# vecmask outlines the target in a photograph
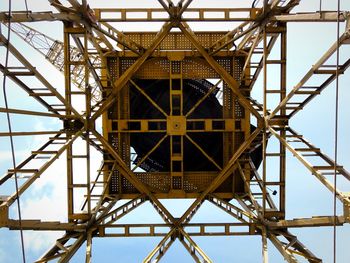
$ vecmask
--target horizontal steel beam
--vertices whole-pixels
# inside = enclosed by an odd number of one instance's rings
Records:
[[[277,222],[269,222],[268,225],[271,228],[291,228],[310,227],[331,226],[335,225],[339,226],[344,225],[345,221],[343,216],[336,216],[338,217],[330,216],[317,216],[319,217],[306,218],[302,218],[287,220],[281,220]]]
[[[167,119],[132,119],[112,120],[108,123],[107,130],[108,132],[123,133],[130,133],[167,132],[170,134],[174,133],[199,132],[235,132],[242,131],[243,124],[241,120],[237,119],[185,119],[185,117],[172,118],[170,117]],[[181,126],[177,129],[172,129],[172,125],[177,123]]]
[[[189,236],[231,236],[254,235],[260,234],[256,231],[256,223],[188,223],[181,225]],[[166,236],[174,225],[170,224],[125,224],[103,225],[103,224],[99,226],[99,237],[134,237],[157,236]]]
[[[40,12],[31,12],[21,11],[11,12],[11,22],[29,22],[50,21],[73,21],[78,22],[82,19],[79,15],[66,13]],[[0,12],[0,22],[3,23],[7,23],[9,20],[9,16],[7,12]]]
[[[26,230],[30,230],[51,231],[73,231],[80,232],[85,231],[86,226],[84,225],[79,225],[72,223],[67,223],[56,221],[47,221],[47,222],[39,220],[21,220],[21,225],[19,220],[15,220],[9,219],[6,226],[7,227],[12,230],[17,230],[21,229]]]
[[[327,11],[320,11],[322,12],[299,13],[283,15],[273,16],[273,20],[284,22],[337,22],[337,18],[338,16],[337,12]],[[349,16],[348,12],[340,12],[339,19],[340,22],[345,22],[348,16]]]
[[[165,236],[173,225],[169,224],[107,224],[103,223],[99,226],[100,236],[116,236],[120,237],[147,236]],[[250,227],[254,227],[259,225],[259,223],[246,222],[231,223],[186,223],[182,225],[190,235],[194,236],[241,235],[247,233]],[[86,227],[84,224],[67,223],[56,221],[52,221],[30,220],[26,219],[21,221],[21,227],[19,220],[8,219],[7,221],[2,223],[2,227],[6,227],[12,230],[17,230],[21,228],[24,230],[49,231],[70,231],[81,232],[85,231]],[[287,220],[282,220],[275,222],[266,222],[269,229],[290,228],[311,227],[330,226],[334,226],[334,222],[338,226],[342,226],[345,222],[344,217],[340,216],[320,216],[318,217],[293,219]],[[247,231],[237,231],[233,228],[241,228],[245,226]],[[6,211],[1,210],[1,214],[5,215]]]
[[[104,22],[143,22],[147,21],[160,22],[170,21],[171,19],[169,12],[162,8],[130,8],[126,9],[114,8],[99,8],[94,10],[97,21]],[[211,21],[213,22],[218,21],[253,21],[258,10],[257,8],[188,8],[182,11],[182,21],[194,22]]]
[[[42,135],[57,134],[61,132],[62,131],[32,131],[30,132],[0,132],[0,137],[6,136],[25,136]]]
[[[188,8],[183,14],[182,21],[191,22],[215,22],[254,21],[256,13],[261,9],[253,8]],[[139,8],[133,9],[103,8],[98,8],[93,10],[98,22],[143,22],[147,21],[160,22],[170,21],[170,18],[167,12],[163,9],[156,8],[150,9],[143,9]],[[80,22],[81,18],[79,15],[70,13],[36,12],[17,11],[11,14],[11,22],[28,22],[51,21],[69,21]],[[270,21],[295,22],[337,22],[337,12],[325,11],[322,12],[299,13],[273,16]],[[5,12],[0,12],[0,22],[5,23],[9,22],[9,15]],[[346,12],[342,11],[340,15],[340,22],[346,21]],[[246,13],[246,16],[241,15]]]

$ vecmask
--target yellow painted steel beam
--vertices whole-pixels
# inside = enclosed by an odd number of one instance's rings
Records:
[[[109,212],[104,214],[104,215],[99,217],[99,218],[96,222],[98,223],[96,224],[103,223],[104,225],[108,225],[112,224],[127,214],[141,205],[146,201],[144,195],[140,195],[140,196],[136,198]]]
[[[253,15],[259,9],[255,8],[241,7],[243,8],[188,8],[188,7],[192,1],[187,1],[181,6],[177,6],[177,12],[175,15],[178,17],[182,16],[180,20],[188,22],[213,22],[224,21],[228,22],[239,21],[254,21],[255,17],[250,15],[253,11]],[[152,21],[157,22],[165,22],[171,20],[172,11],[166,3],[162,0],[161,4],[164,8],[127,8],[123,9],[115,8],[98,8],[94,9],[95,14],[97,21],[104,22],[104,21],[111,22],[148,22]]]
[[[148,158],[160,145],[168,136],[167,134],[165,135],[156,143],[152,149],[150,149],[148,153],[143,156],[135,165],[132,169],[131,171],[133,172]]]
[[[174,218],[171,214],[159,201],[142,181],[136,177],[134,173],[127,167],[125,163],[120,157],[113,147],[97,132],[96,131],[92,131],[92,132],[99,140],[103,145],[106,151],[111,154],[119,166],[119,170],[124,177],[137,188],[140,192],[140,193],[144,193],[165,213],[167,217],[170,222],[174,222]]]
[[[185,232],[182,228],[179,228],[179,231],[182,237],[180,237],[180,240],[181,242],[192,257],[197,263],[211,263],[213,262],[195,242],[190,236],[190,235]]]
[[[104,35],[109,37],[127,49],[133,51],[135,54],[140,55],[144,52],[145,48],[128,37],[128,36],[114,28],[113,26],[106,22],[102,22],[98,25],[94,25],[93,28]]]
[[[313,227],[328,226],[330,227],[335,225],[340,226],[344,224],[346,219],[342,216],[317,216],[319,217],[305,218],[300,218],[285,220],[280,220],[276,222],[267,222],[267,224],[271,229],[284,228],[292,228]]]
[[[69,262],[72,257],[85,241],[86,239],[86,235],[82,234],[78,236],[66,234],[62,239],[64,241],[62,245],[59,240],[55,242],[57,243],[38,260],[34,262],[37,263],[42,263],[47,262],[54,259],[60,259],[57,261],[61,263],[65,263]],[[65,246],[65,244],[70,240],[74,240],[72,244],[70,243]]]
[[[173,21],[169,23],[165,23],[161,30],[148,48],[142,55],[142,56],[137,59],[134,64],[127,69],[124,74],[121,75],[115,82],[112,90],[110,94],[106,100],[105,100],[101,106],[95,113],[92,117],[92,120],[95,120],[112,105],[116,98],[116,94],[124,87],[134,74],[142,65],[146,60],[154,51],[170,31],[174,25]]]
[[[263,227],[261,232],[262,238],[262,262],[264,263],[268,263],[268,250],[267,237],[267,233],[266,228]]]
[[[47,162],[46,162],[37,169],[30,171],[30,175],[21,185],[18,190],[18,194],[17,192],[14,193],[6,199],[7,200],[2,203],[9,206],[13,204],[15,202],[16,198],[22,194],[32,185],[34,181],[40,177],[40,175],[44,173],[51,165],[55,160],[59,158],[60,155],[67,150],[67,148],[71,146],[74,141],[82,134],[82,131],[78,131],[77,133],[73,135],[71,139],[70,139],[61,145],[63,146],[52,154],[49,155],[51,155]],[[21,173],[21,170],[23,170],[22,166],[24,166],[28,163],[26,162],[19,164],[15,169],[15,171],[10,170],[8,174],[13,175],[16,170],[16,173]],[[34,154],[35,157],[38,154]],[[27,160],[30,161],[31,159]]]
[[[198,204],[199,203],[210,193],[216,189],[237,167],[237,162],[242,153],[247,149],[256,137],[261,131],[261,128],[257,128],[241,146],[237,150],[231,158],[227,165],[223,168],[219,174],[214,180],[207,188],[206,190],[201,193],[201,194],[186,211],[182,216],[180,219],[180,222],[183,222],[185,219]]]
[[[94,11],[98,22],[145,22],[149,21],[160,22],[165,22],[170,20],[167,17],[153,16],[161,13],[166,13],[164,9],[159,8],[147,9],[128,8],[124,9],[106,8],[96,8]],[[188,8],[184,13],[193,14],[182,18],[185,22],[196,22],[235,21],[248,21],[252,22],[257,18],[248,15],[252,11],[256,12],[256,8]],[[32,12],[28,13],[24,11],[17,11],[11,14],[11,21],[14,22],[63,21],[81,23],[81,15],[70,13],[38,12]],[[310,12],[302,13],[295,13],[279,15],[276,15],[271,18],[272,21],[293,22],[337,22],[337,13],[330,11],[322,11],[315,13]],[[5,12],[0,12],[0,21],[6,24],[9,20],[9,15]],[[346,22],[346,13],[341,11],[340,18],[340,22]],[[139,13],[141,17],[127,17],[127,13]],[[247,13],[246,17],[230,15],[235,13]],[[212,14],[216,13],[218,17],[205,17],[205,14]],[[117,18],[119,14],[121,18]]]
[[[85,224],[65,223],[66,222],[52,221],[30,220],[29,219],[21,220],[21,222],[19,222],[19,220],[8,219],[6,223],[7,224],[2,227],[6,227],[12,230],[17,230],[21,229],[26,230],[47,231],[66,231],[85,232],[86,226]]]
[[[298,263],[297,259],[295,257],[290,251],[291,250],[285,249],[285,248],[283,244],[276,236],[277,235],[269,234],[269,237],[268,237],[271,242],[276,248],[288,263]]]
[[[89,231],[87,232],[86,245],[85,262],[86,263],[91,263],[92,253],[92,235],[91,231]]]
[[[98,226],[99,230],[98,236],[103,237],[165,237],[169,235],[174,229],[181,229],[185,232],[190,236],[237,236],[260,235],[260,233],[255,230],[263,224],[256,223],[234,223],[231,222],[227,223],[188,223],[178,226],[171,224],[116,224],[106,225],[102,224]],[[255,231],[251,231],[252,228]]]
[[[235,79],[215,61],[212,56],[210,56],[196,38],[195,34],[190,30],[189,26],[183,23],[179,23],[179,27],[184,34],[195,46],[200,53],[214,70],[216,71],[229,86],[237,97],[240,103],[255,116],[258,120],[259,121],[261,121],[261,116],[251,104],[247,99],[246,97],[242,95],[241,91],[239,89],[239,85]]]
[[[293,88],[285,97],[279,104],[271,113],[268,117],[270,119],[277,115],[278,112],[282,110],[288,110],[287,113],[288,117],[292,117],[298,112],[310,101],[319,94],[320,94],[323,89],[328,86],[331,82],[335,80],[336,74],[336,70],[339,70],[339,74],[343,72],[350,66],[350,62],[349,55],[347,61],[341,66],[337,69],[336,66],[333,66],[327,75],[331,77],[325,81],[323,81],[323,85],[317,86],[311,84],[304,86],[311,78],[313,76],[320,73],[318,69],[326,67],[326,63],[329,58],[337,52],[338,46],[338,39],[324,54],[308,71],[304,76]],[[350,25],[340,37],[339,40],[339,47],[348,44],[350,37]],[[299,94],[302,101],[295,104],[287,104],[294,98],[298,96]],[[307,98],[304,97],[307,95]]]
[[[35,131],[17,132],[14,131],[10,133],[8,132],[0,132],[0,137],[17,136],[26,136],[43,135],[47,135],[60,133],[62,131]]]
[[[233,43],[242,37],[250,34],[256,30],[266,25],[270,22],[275,23],[272,19],[273,15],[285,13],[287,13],[295,6],[299,4],[299,0],[291,0],[286,6],[282,7],[278,6],[281,2],[283,4],[284,2],[280,0],[275,0],[265,9],[258,9],[252,10],[252,17],[254,17],[254,22],[245,22],[225,35],[225,37],[221,38],[216,44],[212,46],[210,54],[212,55],[224,48]]]
[[[288,262],[294,262],[295,257],[293,256],[300,256],[307,260],[311,263],[317,263],[322,262],[322,260],[315,256],[304,244],[300,242],[296,236],[291,234],[288,230],[284,230],[282,231],[269,231],[268,236],[268,237],[285,258]],[[279,240],[279,238],[283,238],[287,241],[282,240],[284,241]],[[280,251],[284,249],[284,253]],[[298,262],[300,261],[295,261]]]
[[[163,117],[168,117],[168,114],[155,102],[154,101],[144,90],[131,79],[130,81],[133,87],[134,87],[146,98],[147,98],[148,101],[158,110],[165,116]]]
[[[170,116],[166,119],[129,119],[109,120],[105,127],[108,132],[117,133],[147,133],[151,132],[166,133],[169,135],[185,135],[188,131],[189,133],[204,132],[229,132],[242,131],[241,127],[244,122],[244,119],[221,118],[219,119],[187,119],[183,116]],[[158,125],[157,127],[150,127],[151,124]],[[217,124],[221,126],[216,127]],[[134,127],[130,126],[133,125]]]
[[[37,21],[35,22],[44,21],[72,21],[77,22],[77,23],[81,21],[81,17],[77,14],[67,13],[61,12],[63,13],[43,12],[35,12],[18,11],[11,13],[11,22],[30,22]],[[0,19],[1,23],[8,23],[9,21],[9,16],[7,12],[0,12]]]
[[[212,194],[210,195],[209,195],[207,199],[212,203],[235,218],[241,222],[243,223],[247,223],[250,221],[254,221],[254,223],[257,219],[250,214],[236,206],[224,200],[219,198],[216,195]]]
[[[204,100],[218,88],[218,84],[219,86],[221,82],[222,84],[222,79],[220,79],[216,84],[211,87],[205,95],[192,106],[190,110],[186,113],[185,117],[188,118],[191,113],[201,104]]]
[[[321,11],[315,13],[311,12],[299,13],[293,13],[289,14],[277,15],[273,17],[274,20],[284,22],[337,22],[338,20],[338,13],[333,11]],[[348,12],[340,11],[339,18],[339,22],[346,22],[349,16],[347,13]]]
[[[210,162],[216,166],[219,171],[222,170],[222,167],[219,165],[217,163],[206,151],[202,149],[202,147],[195,142],[190,136],[186,134],[185,137],[200,151]]]
[[[249,167],[252,172],[252,178],[255,178],[256,182],[260,189],[262,189],[267,186],[270,182],[265,181],[264,183],[251,158],[249,158],[248,161]],[[270,208],[274,210],[277,210],[277,208],[273,200],[270,195],[271,194],[266,193],[266,199]],[[247,179],[246,178],[242,179],[248,184],[249,183]],[[277,183],[282,184],[283,184],[283,182],[281,183],[280,181]],[[243,177],[243,173],[241,173],[242,178]],[[250,190],[250,187],[249,188]]]
[[[302,154],[303,151],[308,152],[319,152],[318,156],[322,158],[323,155],[318,149],[311,145],[307,145],[307,148],[300,149],[294,148],[271,127],[268,127],[270,132],[300,161],[323,185],[333,193],[336,192],[337,197],[345,206],[349,206],[350,202],[350,198],[347,194],[342,192],[335,188],[333,184],[322,174],[322,167],[313,166]],[[349,173],[345,170],[340,167],[336,167],[337,172],[343,175],[345,179],[349,180]],[[333,160],[333,166],[328,164],[329,170],[334,171],[334,165],[335,167]],[[328,157],[327,159],[331,161]]]
[[[65,98],[52,86],[50,82],[45,79],[45,78],[13,45],[9,43],[4,35],[0,34],[0,42],[7,43],[6,45],[8,49],[18,60],[23,66],[25,68],[42,83],[45,87],[47,93],[51,94],[57,98],[60,103],[62,103],[63,110],[69,108],[75,116],[81,120],[84,118],[73,108],[71,104],[67,102]],[[35,93],[34,91],[25,85],[22,81],[18,79],[16,75],[9,72],[6,72],[6,75],[22,87],[25,91],[29,93],[29,95]],[[37,95],[39,96],[34,96],[35,99],[50,111],[56,114],[59,114],[59,110],[55,109],[52,105],[44,100],[42,95]],[[1,67],[0,69],[2,72],[9,70]]]
[[[159,262],[159,261],[170,247],[173,243],[175,239],[174,235],[176,231],[176,229],[175,228],[171,230],[160,242],[150,253],[143,261],[143,263],[154,263]]]

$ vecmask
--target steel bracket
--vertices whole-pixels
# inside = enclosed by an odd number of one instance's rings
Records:
[[[344,12],[344,17],[346,20],[346,26],[345,29],[346,27],[345,31],[349,31],[350,29],[350,12]]]
[[[0,205],[0,227],[6,227],[8,222],[8,213],[9,207],[6,205]]]
[[[64,129],[67,131],[72,132],[72,134],[76,133],[78,131],[82,128],[84,127],[84,123],[79,120],[64,120]]]
[[[350,223],[350,200],[348,201],[343,203],[344,205],[343,204],[344,214],[344,221],[348,223]]]
[[[271,126],[279,126],[284,127],[289,125],[289,121],[288,118],[285,118],[277,116],[273,118],[268,120],[268,124]]]

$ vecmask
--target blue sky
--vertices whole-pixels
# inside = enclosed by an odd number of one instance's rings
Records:
[[[287,81],[289,90],[295,85],[336,39],[336,23],[325,24],[315,23],[291,23],[288,27],[288,70]],[[317,215],[333,215],[332,194],[311,175],[290,153],[287,164],[287,218],[309,217]],[[59,220],[66,220],[66,203],[64,163],[65,156],[64,155],[24,194],[21,200],[24,217],[28,219]],[[334,156],[334,95],[335,87],[334,83],[291,120],[290,125],[330,156]],[[251,237],[209,237],[193,238],[214,262],[261,262],[261,239],[258,235]],[[107,239],[94,239],[93,248],[93,262],[104,262],[118,259],[118,262],[140,262],[159,242],[161,238],[119,238]],[[340,77],[339,154],[339,163],[350,171],[350,158],[347,150],[350,145],[350,133],[349,108],[350,94],[347,90],[350,82],[350,71]],[[331,228],[291,229],[311,251],[329,263],[332,258],[332,237],[333,233]],[[59,91],[63,91],[64,84],[62,74],[44,60],[37,52],[13,35],[12,42]],[[28,262],[33,262],[63,233],[37,232],[27,231],[25,235],[26,253]],[[21,262],[20,253],[19,232],[0,228],[0,262]],[[14,130],[54,130],[62,128],[60,122],[50,118],[12,116]],[[28,96],[12,82],[8,81],[9,102],[11,107],[32,110],[42,110],[41,106]],[[163,223],[150,204],[146,203],[122,219],[119,223]],[[45,140],[45,136],[15,137],[15,146],[17,163],[22,160]],[[206,202],[193,219],[193,222],[231,222],[232,218]],[[350,226],[338,227],[338,263],[346,263],[349,259],[348,248],[350,232]],[[177,241],[169,250],[162,262],[192,262],[192,258],[187,253],[182,245]],[[7,138],[0,137],[0,174],[4,174],[11,166],[9,155],[9,143]],[[62,39],[62,25],[58,21],[48,23],[37,23],[35,27],[56,39]],[[191,200],[163,201],[169,210],[180,215],[190,204]],[[157,1],[133,1],[115,2],[114,7],[135,7],[142,6],[153,7],[157,5]],[[305,0],[293,11],[297,12],[318,10],[319,0]],[[52,9],[46,1],[33,1],[28,1],[29,8],[35,11]],[[269,243],[269,262],[283,262],[282,258],[271,243]],[[71,262],[84,262],[85,246],[83,245]],[[336,10],[336,0],[323,1],[323,10]],[[89,1],[92,7],[110,7],[112,1]],[[13,191],[14,185],[12,181],[4,187],[0,187],[0,195],[5,195]],[[253,96],[261,102],[261,79],[255,88]],[[203,6],[213,6],[213,1],[194,1],[192,7]],[[24,1],[13,1],[13,10],[24,10]],[[215,6],[234,6],[231,0],[215,1]],[[1,132],[6,130],[5,114],[0,114],[0,122]],[[93,153],[96,158],[92,165],[92,171],[96,171],[100,160],[97,154]],[[343,0],[341,10],[350,10],[350,2]],[[341,57],[349,57],[350,51],[348,48],[341,51]],[[340,188],[350,191],[349,185],[340,181]],[[3,63],[4,48],[0,48],[1,63]],[[76,149],[82,150],[82,144],[78,140]],[[0,106],[3,107],[3,95],[0,93]],[[230,25],[221,25],[222,29],[230,29]],[[338,201],[338,213],[341,214],[342,208]],[[12,218],[16,216],[15,209],[11,209]],[[268,79],[273,81],[275,75],[271,74]],[[239,6],[245,1],[235,1]],[[0,9],[5,10],[7,5],[3,4]],[[136,26],[128,24],[129,30]],[[197,24],[194,28],[204,28]],[[345,29],[342,23],[341,32]]]

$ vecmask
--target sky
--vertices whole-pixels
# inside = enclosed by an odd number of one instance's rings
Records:
[[[288,27],[287,82],[288,90],[292,89],[309,69],[336,40],[336,23],[290,23]],[[287,218],[298,218],[333,214],[333,205],[332,194],[308,172],[298,160],[288,153],[287,170]],[[65,165],[64,153],[32,186],[21,198],[22,214],[24,219],[66,220]],[[330,156],[334,156],[334,116],[335,84],[333,83],[292,119],[289,125]],[[261,262],[261,238],[257,236],[247,237],[207,237],[193,238],[214,262]],[[113,260],[120,262],[140,262],[159,242],[161,238],[95,238],[93,244],[93,262],[105,262]],[[350,129],[349,108],[350,94],[347,90],[350,80],[350,74],[348,70],[339,80],[339,145],[338,160],[346,169],[350,171],[350,158],[347,151],[350,145]],[[325,262],[332,262],[332,239],[333,233],[331,228],[307,228],[305,229],[290,229],[307,247]],[[21,51],[60,93],[64,90],[64,77],[38,53],[17,37],[12,34],[12,44]],[[40,256],[63,233],[26,231],[24,238],[27,261],[32,262]],[[36,130],[34,131],[62,129],[60,120],[52,118],[11,115],[13,130],[17,131]],[[0,232],[0,262],[21,262],[20,253],[19,233],[2,228]],[[12,82],[8,80],[7,88],[10,107],[39,111],[44,109]],[[148,202],[122,219],[119,223],[163,223],[161,219]],[[15,137],[16,159],[18,163],[46,140],[47,136]],[[208,203],[205,203],[194,217],[192,222],[232,222],[231,217]],[[337,228],[338,263],[347,263],[350,256],[348,250],[350,231],[349,225]],[[158,1],[117,1],[111,6],[111,1],[88,1],[92,7],[159,7]],[[192,258],[177,240],[160,262],[192,262]],[[11,167],[8,137],[0,137],[0,175],[4,174]],[[62,24],[58,22],[35,23],[34,27],[55,39],[62,39]],[[194,0],[190,7],[210,7],[231,7],[242,6],[245,1],[234,1],[222,0],[218,1]],[[178,217],[190,205],[192,200],[164,200],[164,205]],[[319,0],[304,0],[293,12],[315,11],[319,10]],[[35,11],[55,10],[45,1],[28,0],[29,9]],[[269,241],[269,262],[282,262],[283,259]],[[257,81],[252,96],[262,102],[262,78]],[[12,181],[0,188],[0,195],[5,195],[14,191],[14,182]],[[70,262],[84,262],[85,243],[73,258]],[[336,10],[336,0],[322,1],[322,10]],[[93,150],[94,161],[91,165],[91,171],[97,170],[102,158]],[[140,25],[114,24],[120,30],[138,30]],[[13,10],[25,10],[24,1],[13,1]],[[6,131],[6,123],[5,114],[0,113],[0,132]],[[350,54],[349,45],[340,52],[341,59],[348,58]],[[276,83],[275,73],[272,69],[268,78],[270,86]],[[341,0],[341,9],[350,11],[350,1]],[[234,25],[227,23],[212,26],[224,30],[228,30]],[[84,152],[84,144],[77,140],[75,149],[80,152]],[[340,188],[350,192],[350,184],[340,181]],[[84,180],[84,171],[75,174],[78,180]],[[203,30],[203,26],[199,23],[191,25],[196,30]],[[74,101],[75,106],[81,110],[84,103],[80,101]],[[4,64],[4,47],[0,48],[1,63]],[[11,217],[16,218],[16,210],[14,205],[11,211]],[[3,96],[0,92],[0,107],[4,107]],[[338,201],[338,214],[342,214],[342,207]],[[1,12],[7,8],[5,3],[0,6]],[[272,139],[268,147],[272,147],[276,144]],[[159,23],[148,27],[158,29]],[[273,109],[274,103],[272,99],[269,105]],[[268,163],[273,171],[273,163]],[[341,33],[345,25],[341,24]],[[40,85],[33,81],[31,85]],[[2,25],[2,32],[7,32]],[[274,50],[272,56],[279,50]]]

